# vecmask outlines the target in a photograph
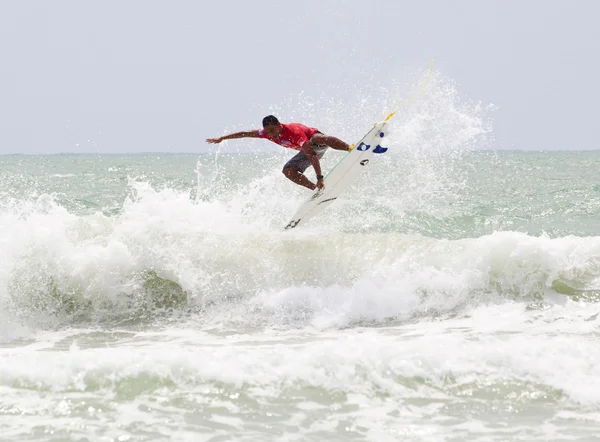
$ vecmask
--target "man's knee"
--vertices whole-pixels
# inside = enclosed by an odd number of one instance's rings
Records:
[[[329,145],[330,139],[331,137],[325,135],[321,133],[316,133],[314,134],[313,134],[310,140],[312,145]]]
[[[326,146],[332,148],[336,150],[347,150],[348,146],[345,142],[336,137],[322,134],[314,134],[311,138],[311,142],[315,145]]]

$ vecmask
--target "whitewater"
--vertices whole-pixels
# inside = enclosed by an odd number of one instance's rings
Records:
[[[600,152],[570,150],[546,152],[483,150],[493,137],[489,108],[461,98],[452,82],[436,74],[423,98],[398,114],[390,127],[386,155],[380,155],[335,204],[293,232],[282,229],[308,193],[285,179],[280,169],[292,153],[272,145],[238,143],[200,154],[80,155],[0,156],[0,440],[7,441],[416,441],[597,440],[600,429],[600,348],[599,344],[600,254]],[[356,103],[338,103],[335,98],[297,97],[272,112],[294,107],[294,118],[351,141],[359,138],[403,95],[391,89],[366,97],[357,91]],[[324,171],[334,166],[343,154],[330,150],[323,159]]]

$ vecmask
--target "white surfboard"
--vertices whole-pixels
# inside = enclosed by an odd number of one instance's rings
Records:
[[[320,190],[316,190],[313,195],[300,206],[294,215],[291,221],[286,225],[285,229],[289,229],[294,228],[320,212],[335,201],[351,184],[357,175],[361,171],[369,164],[375,154],[383,153],[387,151],[381,144],[386,134],[389,116],[385,121],[376,124],[340,161],[324,178],[324,188]]]

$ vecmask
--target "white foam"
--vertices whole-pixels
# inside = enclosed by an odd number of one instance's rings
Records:
[[[587,313],[586,306],[575,303],[542,312],[526,311],[524,304],[515,303],[470,309],[469,316],[440,322],[432,321],[383,328],[288,334],[284,344],[279,335],[257,334],[221,338],[196,331],[196,342],[177,343],[182,329],[162,332],[162,341],[141,335],[133,341],[106,348],[82,348],[72,345],[69,351],[42,351],[26,348],[3,349],[0,358],[0,383],[5,386],[22,384],[56,392],[72,390],[114,394],[118,381],[146,374],[154,376],[159,383],[173,382],[178,390],[194,389],[220,382],[240,388],[256,387],[254,394],[270,396],[272,391],[292,387],[310,386],[364,395],[370,399],[377,391],[402,399],[413,397],[441,398],[452,395],[462,386],[485,390],[489,384],[518,382],[540,386],[542,394],[553,394],[550,390],[557,390],[572,403],[592,407],[600,405],[600,353],[593,337],[596,324],[582,321]],[[557,321],[557,310],[569,319]],[[423,379],[414,385],[413,378]]]

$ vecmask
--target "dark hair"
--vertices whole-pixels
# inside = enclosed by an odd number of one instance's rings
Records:
[[[276,117],[272,115],[267,115],[269,116],[264,117],[262,121],[263,128],[264,127],[266,127],[270,125],[279,125],[280,123],[278,119]]]

